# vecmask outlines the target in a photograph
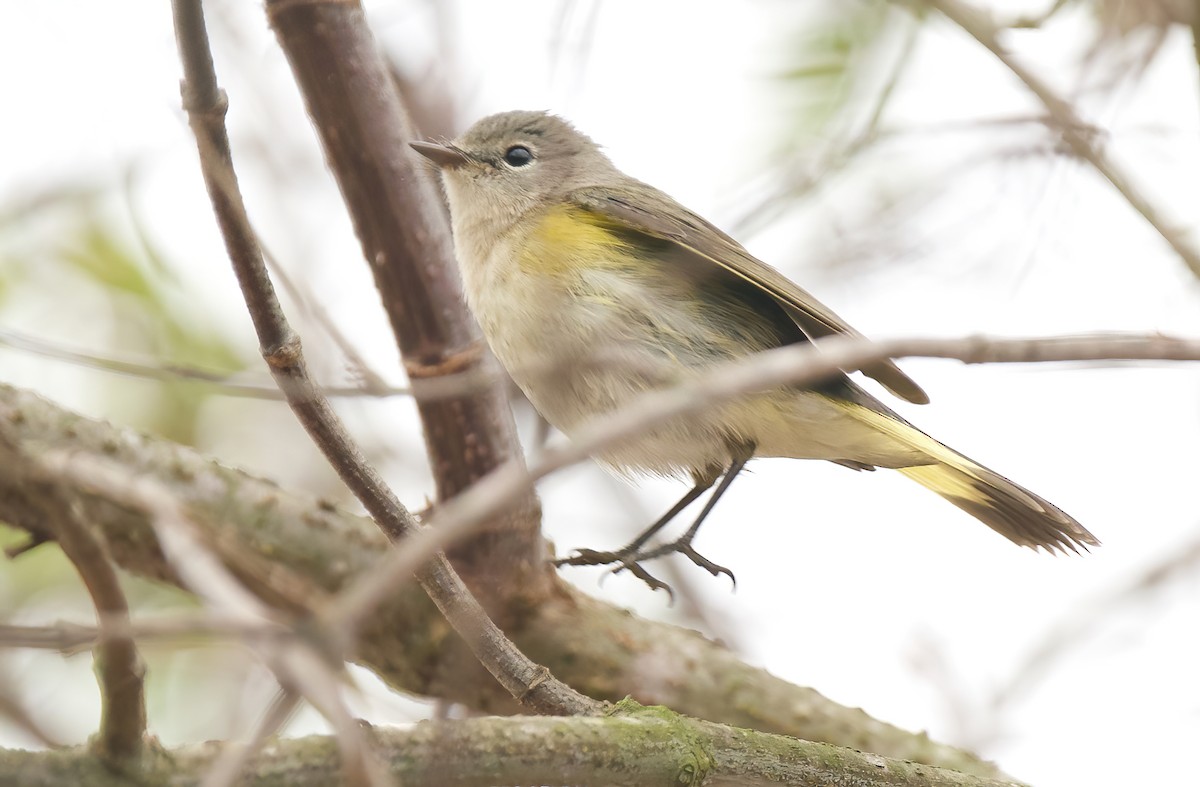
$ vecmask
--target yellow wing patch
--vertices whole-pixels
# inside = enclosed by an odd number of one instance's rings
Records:
[[[519,252],[520,266],[525,272],[556,275],[600,268],[629,268],[634,263],[628,244],[594,213],[572,205],[561,205],[548,210],[537,220]]]

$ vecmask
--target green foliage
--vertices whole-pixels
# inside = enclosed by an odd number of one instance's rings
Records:
[[[851,0],[847,2],[825,3],[814,19],[809,18],[789,36],[786,56],[790,62],[779,75],[783,95],[791,106],[787,146],[806,145],[817,139],[826,139],[835,134],[878,81],[880,60],[900,24],[890,3],[879,0]]]
[[[138,254],[120,239],[112,227],[94,219],[80,224],[78,235],[64,247],[63,261],[84,279],[100,286],[112,302],[116,333],[120,340],[170,363],[191,365],[220,372],[238,372],[245,364],[224,336],[214,330],[211,321],[204,319],[169,267],[152,265],[148,255]],[[152,420],[143,425],[149,430],[185,444],[193,444],[195,419],[198,410],[211,394],[211,390],[182,381],[158,384],[154,404],[146,413]]]
[[[66,306],[77,298],[100,299],[107,304],[108,324],[95,326],[76,344],[99,352],[117,350],[159,360],[163,366],[180,365],[194,366],[222,373],[234,373],[247,364],[211,318],[211,309],[196,300],[168,261],[162,260],[143,238],[140,244],[132,242],[126,229],[105,210],[100,199],[82,199],[58,205],[52,231],[38,233],[32,243],[27,241],[0,278],[7,291],[19,290],[27,306],[32,298],[45,301],[47,314],[60,314],[65,323],[74,318]],[[116,405],[132,390],[136,393],[135,426],[186,444],[195,444],[197,414],[214,391],[187,381],[170,382],[130,381],[97,373],[95,379],[96,393],[118,397]],[[38,285],[20,286],[39,267]],[[52,272],[56,287],[49,292],[45,286],[46,274]],[[107,338],[111,346],[96,346]]]

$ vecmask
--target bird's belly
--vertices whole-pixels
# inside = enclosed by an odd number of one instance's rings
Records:
[[[666,298],[645,303],[636,283],[609,276],[592,277],[587,285],[495,266],[487,277],[468,282],[468,297],[495,356],[547,421],[570,437],[591,420],[628,406],[645,392],[675,386],[700,377],[714,364],[745,353],[729,352],[727,338]],[[600,460],[621,471],[673,476],[703,473],[728,465],[733,454],[748,445],[757,446],[756,455],[856,461],[891,466],[894,447],[845,413],[824,395],[780,388],[707,407],[698,412],[663,420],[597,455]]]
[[[630,316],[548,282],[517,275],[494,278],[490,285],[472,294],[471,305],[495,356],[538,411],[553,426],[572,438],[590,420],[623,408],[648,391],[671,386],[696,376],[696,370],[685,365],[653,335],[629,324]],[[729,463],[731,436],[721,423],[717,412],[673,419],[643,432],[598,455],[600,460],[622,471],[669,475],[682,475]]]

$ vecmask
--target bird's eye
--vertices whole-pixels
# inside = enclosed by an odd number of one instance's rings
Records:
[[[526,147],[521,145],[517,145],[509,148],[504,155],[504,161],[509,165],[513,167],[523,167],[533,162],[533,153]]]

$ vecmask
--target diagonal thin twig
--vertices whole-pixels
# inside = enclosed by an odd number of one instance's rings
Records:
[[[253,732],[249,740],[242,744],[230,744],[224,748],[204,775],[199,787],[232,787],[237,781],[254,756],[287,722],[298,705],[299,694],[281,688],[272,700],[263,718]]]
[[[133,477],[121,467],[93,456],[59,451],[47,454],[40,462],[50,477],[71,480],[78,489],[105,490],[108,494],[146,512],[166,560],[178,576],[182,586],[196,595],[210,608],[246,625],[279,623],[279,616],[269,605],[245,588],[204,544],[198,530],[177,499],[153,479]],[[304,697],[331,722],[343,754],[343,780],[345,784],[375,787],[384,784],[379,765],[372,755],[362,733],[342,699],[338,674],[344,672],[343,661],[318,652],[315,638],[284,639],[257,639],[249,643],[286,690]]]
[[[1171,224],[1133,182],[1129,176],[1095,142],[1094,137],[1085,131],[1087,126],[1071,104],[1057,94],[1051,86],[1026,66],[1002,45],[1000,38],[1001,28],[986,13],[957,0],[896,0],[906,6],[927,6],[935,9],[987,49],[1026,86],[1047,110],[1050,122],[1074,154],[1092,166],[1170,246],[1194,275],[1200,278],[1200,251],[1190,241],[1183,230]]]
[[[339,475],[392,541],[417,533],[419,526],[363,456],[308,373],[299,342],[282,312],[242,203],[224,124],[225,99],[217,84],[199,0],[173,0],[177,40],[184,67],[183,101],[197,141],[202,172],[231,259],[259,339],[261,352],[297,417]],[[516,697],[534,709],[553,714],[598,713],[603,706],[549,676],[548,671],[522,655],[487,616],[443,556],[436,555],[416,572],[424,589],[487,669]]]
[[[1010,339],[998,339],[979,336],[962,339],[899,339],[875,341],[859,337],[831,337],[814,343],[786,346],[716,365],[699,378],[672,388],[645,393],[627,406],[583,425],[568,446],[547,451],[528,469],[514,462],[502,467],[436,511],[425,528],[340,594],[332,607],[347,626],[364,619],[401,586],[415,564],[469,532],[477,524],[518,501],[538,480],[655,426],[669,418],[698,412],[745,394],[785,385],[812,385],[842,371],[856,370],[882,360],[915,357],[954,359],[969,364],[1120,360],[1157,360],[1200,361],[1200,339],[1181,339],[1159,335],[1097,335]]]

